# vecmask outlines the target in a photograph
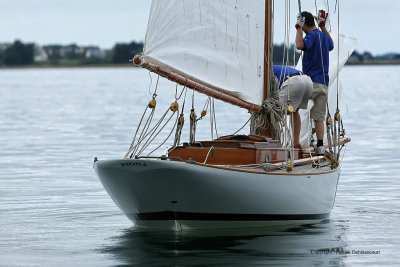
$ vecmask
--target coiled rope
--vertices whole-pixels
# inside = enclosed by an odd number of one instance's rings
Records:
[[[253,112],[251,116],[251,122],[250,131],[252,135],[259,135],[261,130],[269,128],[271,133],[273,137],[278,138],[281,142],[281,133],[284,126],[283,123],[283,119],[282,115],[283,109],[283,104],[277,99],[272,98],[268,98],[263,102],[261,112]],[[270,119],[268,124],[268,118]]]

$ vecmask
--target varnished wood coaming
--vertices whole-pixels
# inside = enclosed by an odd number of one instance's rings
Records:
[[[179,158],[185,161],[192,161],[210,164],[221,165],[237,165],[260,164],[268,162],[273,163],[281,162],[286,160],[288,151],[283,148],[281,148],[278,141],[270,139],[264,139],[264,141],[242,140],[223,140],[217,139],[210,141],[201,141],[194,143],[185,143],[181,146],[171,149],[168,154],[169,157],[174,157]],[[299,150],[295,148],[294,158],[299,159]]]
[[[207,165],[225,165],[234,166],[269,163],[274,164],[285,163],[287,158],[288,151],[280,147],[278,141],[258,136],[254,137],[250,136],[229,136],[210,141],[202,141],[194,143],[184,143],[180,146],[174,148],[169,151],[168,156],[172,158],[178,158],[184,161]],[[294,149],[294,165],[299,164],[310,164],[319,157],[312,157],[308,154],[302,154],[298,149]],[[352,138],[344,137],[340,139],[340,145],[350,142]],[[326,152],[327,160],[332,160],[327,153]]]

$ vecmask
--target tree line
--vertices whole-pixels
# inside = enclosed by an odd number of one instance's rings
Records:
[[[116,43],[113,48],[109,50],[103,50],[95,46],[82,47],[75,44],[67,45],[48,45],[40,47],[32,43],[23,43],[20,39],[11,44],[0,44],[0,66],[48,65],[77,65],[110,64],[128,64],[130,59],[143,50],[143,43],[133,41],[129,43]],[[400,54],[386,54],[382,56],[378,56],[374,57],[371,53],[367,52],[361,53],[354,51],[348,62],[350,64],[368,64],[381,63],[383,64],[400,62]],[[298,61],[300,54],[293,45],[287,47],[282,44],[276,45],[274,45],[273,64],[286,64],[293,65]]]
[[[141,52],[143,48],[143,43],[139,42],[123,43],[118,43],[110,50],[103,50],[103,55],[92,56],[88,56],[88,52],[89,50],[97,47],[90,47],[82,48],[75,44],[67,45],[48,45],[40,47],[36,46],[32,43],[25,44],[18,40],[17,40],[12,44],[7,46],[6,48],[0,49],[0,66],[37,65],[43,64],[52,65],[76,65],[99,64],[128,64],[130,59],[135,55]],[[285,55],[289,54],[289,59],[288,63],[291,65],[298,60],[300,53],[295,52],[293,45],[288,49],[283,45],[274,45],[274,49],[273,62],[276,64],[282,64],[284,55],[286,63],[287,59]],[[46,57],[45,60],[35,60],[35,59],[40,51],[44,52]]]
[[[75,44],[67,45],[47,45],[40,47],[32,43],[28,43],[24,44],[20,39],[11,44],[0,44],[0,66],[11,66],[34,65],[76,65],[99,64],[128,64],[130,59],[135,55],[141,52],[143,48],[143,43],[133,41],[130,43],[116,43],[113,48],[109,50],[103,50],[98,47],[94,46],[81,47]]]
[[[23,44],[21,41],[17,40],[12,45],[5,48],[4,51],[0,51],[0,65],[11,65],[9,66],[16,65],[29,65],[33,63],[34,61],[34,44]]]

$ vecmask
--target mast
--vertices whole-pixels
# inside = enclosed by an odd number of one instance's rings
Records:
[[[270,90],[270,85],[272,65],[272,52],[273,48],[272,39],[272,9],[271,0],[265,0],[265,31],[264,48],[264,52],[265,56],[264,57],[264,100],[268,99],[268,93]],[[269,128],[270,122],[269,117],[264,126],[266,128],[260,131],[260,135],[267,136],[272,136]]]
[[[264,99],[265,101],[268,97],[269,81],[270,76],[269,72],[270,68],[269,64],[270,54],[270,46],[269,48],[270,40],[270,22],[269,24],[270,16],[270,11],[269,13],[270,5],[269,0],[266,0],[265,5],[265,26],[264,53],[265,53],[264,60]]]

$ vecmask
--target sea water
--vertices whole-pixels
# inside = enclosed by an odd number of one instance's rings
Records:
[[[344,117],[344,126],[352,141],[343,152],[343,165],[334,208],[330,220],[308,225],[295,225],[283,228],[181,232],[177,233],[137,229],[121,212],[107,194],[93,171],[93,158],[106,159],[122,158],[128,149],[145,107],[156,89],[157,76],[150,77],[147,71],[134,68],[66,68],[42,69],[0,69],[0,266],[68,266],[179,265],[249,266],[253,265],[294,266],[362,266],[371,265],[398,266],[400,262],[400,153],[400,66],[353,66],[344,68],[341,74],[343,94],[348,110]],[[217,132],[213,131],[213,137],[232,134],[248,120],[248,112],[215,100]],[[152,122],[156,121],[183,89],[161,79],[157,87],[158,112]],[[208,101],[202,96],[189,90],[180,97],[180,104],[185,98],[186,124],[191,105],[200,113]],[[198,124],[197,139],[209,139],[211,135],[209,115]],[[160,137],[167,136],[172,128],[167,125]],[[163,154],[169,143],[165,143],[157,153]],[[182,139],[187,140],[189,131],[185,127]],[[246,126],[241,133],[248,131]]]

